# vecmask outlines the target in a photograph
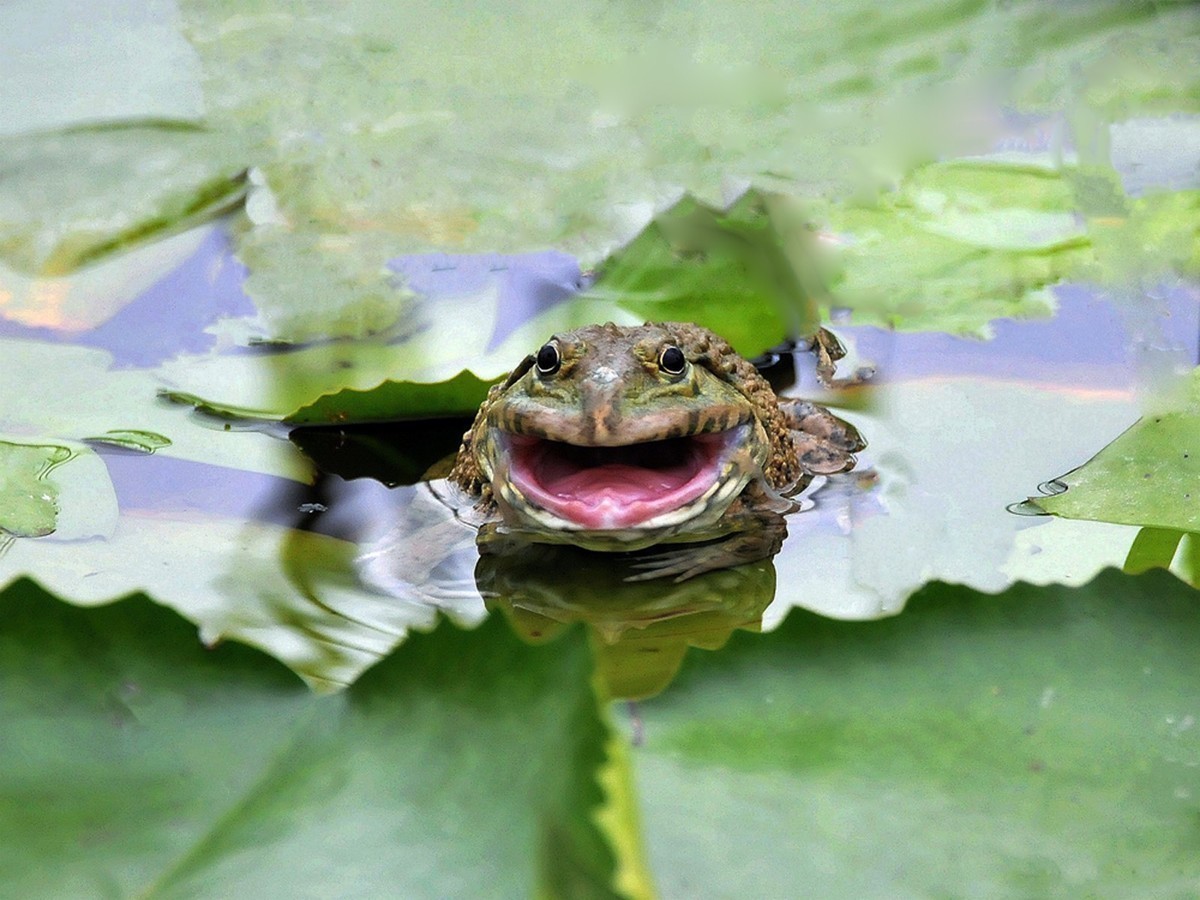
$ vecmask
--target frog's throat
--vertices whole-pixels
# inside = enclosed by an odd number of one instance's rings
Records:
[[[495,480],[499,500],[535,525],[554,530],[609,531],[636,528],[649,529],[675,526],[706,513],[720,515],[758,469],[763,454],[747,451],[760,444],[757,423],[747,423],[725,431],[612,447],[586,447],[510,434],[496,435],[498,454],[508,464]]]

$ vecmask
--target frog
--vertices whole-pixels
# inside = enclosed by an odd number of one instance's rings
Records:
[[[609,322],[557,333],[490,389],[464,436],[447,479],[472,501],[481,523],[477,544],[482,552],[511,552],[523,542],[569,544],[591,551],[634,555],[632,580],[672,576],[678,582],[709,571],[774,556],[786,535],[785,514],[798,508],[793,498],[817,478],[851,471],[866,443],[854,426],[815,402],[778,396],[764,376],[717,333],[690,322],[664,322],[630,326]],[[836,337],[822,328],[812,341],[823,376],[845,352]]]

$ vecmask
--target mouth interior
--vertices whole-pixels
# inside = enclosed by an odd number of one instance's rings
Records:
[[[594,529],[630,528],[684,506],[699,498],[721,477],[726,450],[732,444],[739,429],[731,431],[611,447],[579,446],[561,442],[509,435],[511,479],[515,487],[531,501],[578,527]]]

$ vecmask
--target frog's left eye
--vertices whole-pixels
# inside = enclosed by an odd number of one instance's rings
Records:
[[[669,375],[678,375],[683,373],[686,367],[686,359],[681,349],[675,346],[668,346],[661,351],[659,361],[659,366],[660,370]]]
[[[541,347],[536,357],[536,366],[539,373],[543,375],[550,375],[555,373],[561,365],[561,354],[556,342],[549,342]]]

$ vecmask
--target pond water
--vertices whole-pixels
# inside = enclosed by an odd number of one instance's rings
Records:
[[[1059,897],[1196,896],[1200,873],[1200,519],[1192,500],[1200,472],[1200,7],[1165,2],[729,2],[501,4],[238,4],[194,0],[0,1],[0,845],[5,892],[17,896]],[[471,514],[438,477],[487,385],[559,329],[648,318],[699,321],[750,352],[825,325],[849,348],[832,387],[804,349],[780,348],[764,370],[783,392],[827,405],[868,439],[854,471],[810,485],[775,557],[685,580],[627,581],[634,559],[544,546],[481,556]]]
[[[716,649],[736,630],[771,630],[796,606],[833,618],[867,619],[899,613],[911,592],[934,578],[996,592],[1017,580],[1076,584],[1125,559],[1136,528],[1013,515],[1007,508],[1037,491],[1037,485],[1078,466],[1138,418],[1144,396],[1197,363],[1199,326],[1195,290],[1170,284],[1135,303],[1076,283],[1054,289],[1059,312],[1048,320],[996,321],[988,341],[833,324],[850,351],[839,373],[865,372],[862,383],[829,388],[817,382],[812,353],[790,350],[767,371],[785,393],[825,402],[859,427],[869,443],[853,473],[818,480],[804,492],[781,553],[774,558],[682,582],[625,582],[632,570],[602,555],[541,547],[516,560],[479,559],[472,524],[459,521],[444,481],[423,481],[425,471],[455,451],[469,418],[293,428],[252,418],[223,418],[159,400],[154,416],[173,439],[151,454],[104,434],[90,436],[112,488],[109,517],[87,529],[11,541],[0,563],[81,602],[100,602],[143,589],[199,624],[206,641],[233,638],[261,646],[318,685],[343,685],[415,629],[431,629],[439,612],[467,626],[500,613],[526,641],[544,642],[574,620],[590,624],[600,666],[617,696],[645,696],[663,689],[690,647]],[[285,358],[305,348],[237,347],[222,337],[222,327],[254,313],[222,224],[177,237],[154,261],[158,275],[94,328],[0,321],[5,347],[30,353],[55,387],[94,409],[119,390],[151,391],[171,379],[163,364],[181,355],[217,353],[216,360]],[[569,299],[587,280],[565,253],[516,256],[411,257],[390,264],[441,316],[484,288],[495,292],[499,310],[485,344],[494,349],[531,317]],[[62,506],[70,509],[104,488],[85,478],[82,486],[63,488]],[[108,418],[153,437],[156,424],[115,411]],[[469,307],[449,329],[474,330]],[[95,367],[90,384],[77,368],[84,359]]]

